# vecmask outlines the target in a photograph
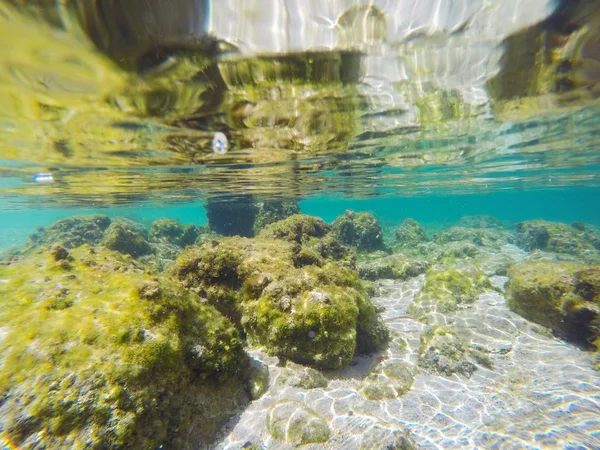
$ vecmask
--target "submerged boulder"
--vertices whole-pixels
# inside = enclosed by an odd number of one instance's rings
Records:
[[[458,270],[453,268],[441,269],[434,268],[427,273],[422,290],[415,298],[408,309],[411,315],[420,320],[427,318],[432,313],[447,313],[454,312],[475,302],[477,296],[487,290],[491,290],[492,286],[488,277],[482,272],[476,268]]]
[[[226,420],[249,400],[240,375],[247,362],[239,334],[230,321],[182,287],[162,278],[149,277],[130,257],[100,248],[81,246],[58,260],[47,250],[42,250],[8,266],[0,267],[0,276],[5,282],[0,284],[2,336],[0,343],[0,388],[3,400],[0,407],[4,435],[20,448],[194,448],[209,443]]]
[[[326,368],[336,368],[348,364],[356,351],[369,352],[380,348],[387,342],[388,334],[355,271],[333,260],[323,259],[320,265],[308,264],[298,266],[295,258],[296,242],[304,234],[296,229],[292,234],[284,233],[291,240],[258,238],[254,239],[231,238],[197,247],[189,247],[168,270],[170,274],[181,281],[186,287],[199,294],[237,324],[238,328],[246,334],[251,343],[265,347],[269,353],[294,361]],[[266,234],[279,228],[272,225],[264,230]],[[310,227],[312,234],[322,232]]]
[[[528,251],[536,250],[536,249],[555,253],[573,255],[579,257],[583,262],[592,263],[600,263],[600,236],[593,228],[580,223],[575,223],[573,227],[566,224],[555,222],[549,222],[541,220],[532,220],[517,224],[516,229],[516,242],[518,246]]]
[[[359,261],[358,270],[360,277],[364,279],[373,281],[379,279],[392,279],[405,280],[419,275],[426,272],[430,265],[430,263],[424,260],[408,258],[400,254],[396,254],[379,258]]]
[[[59,244],[68,249],[76,248],[84,244],[96,245],[102,240],[104,231],[108,228],[111,222],[110,218],[103,214],[95,214],[93,215],[83,215],[73,216],[58,220],[46,227],[38,229],[38,231],[30,236],[31,244],[37,246]]]
[[[353,247],[362,252],[370,252],[378,250],[384,250],[385,246],[383,240],[383,232],[376,219],[371,213],[365,212],[356,212],[348,210],[332,223],[332,233],[341,244]]]
[[[395,241],[400,246],[411,246],[419,243],[426,242],[429,240],[422,226],[417,222],[410,218],[406,218],[394,232]]]
[[[250,237],[254,235],[254,224],[258,211],[257,206],[251,196],[246,196],[246,198],[231,200],[209,199],[205,206],[209,227],[212,231],[225,236],[239,236]]]
[[[457,224],[459,227],[481,229],[500,229],[504,227],[503,222],[493,216],[489,215],[467,215],[469,216],[464,216],[459,220]]]
[[[189,224],[184,225],[175,220],[166,218],[159,218],[152,222],[149,235],[151,243],[166,243],[182,247],[194,244],[199,234],[199,228]]]
[[[296,202],[288,201],[268,201],[268,202],[257,203],[257,213],[254,224],[254,233],[256,234],[268,225],[272,223],[280,221],[290,216],[300,213],[300,208]]]
[[[550,328],[557,334],[581,345],[589,347],[592,342],[600,338],[600,330],[597,325],[600,315],[600,265],[591,266],[562,262],[533,262],[527,261],[514,266],[509,272],[509,281],[506,287],[507,299],[509,308],[526,319]]]
[[[420,367],[427,371],[441,375],[448,376],[455,374],[460,374],[468,378],[477,370],[476,365],[472,362],[467,345],[460,339],[452,328],[445,326],[437,326],[428,329],[421,335],[420,340],[419,358],[418,363]]]
[[[104,233],[101,243],[109,249],[136,257],[152,253],[152,249],[148,241],[148,236],[146,228],[141,224],[125,218],[120,217],[113,220]]]

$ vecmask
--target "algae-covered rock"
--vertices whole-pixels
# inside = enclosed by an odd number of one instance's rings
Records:
[[[253,400],[259,399],[267,389],[269,384],[269,373],[268,366],[264,363],[258,360],[252,358],[250,361],[246,377],[247,390]]]
[[[328,441],[330,434],[330,430],[327,421],[314,411],[299,402],[291,401],[286,401],[275,404],[269,411],[267,415],[267,426],[270,433],[275,439],[297,446],[313,443],[322,443]]]
[[[194,244],[199,234],[199,229],[193,225],[188,224],[184,225],[175,220],[166,218],[159,218],[152,222],[149,235],[150,237],[150,241],[154,243],[166,243],[183,247]]]
[[[529,251],[537,249],[550,252],[573,255],[579,257],[583,262],[592,263],[600,263],[600,236],[590,227],[576,223],[575,227],[556,222],[549,222],[541,220],[534,220],[520,223],[516,225],[516,240],[517,245],[525,250]]]
[[[117,251],[124,254],[128,254],[134,257],[137,257],[151,253],[152,249],[148,241],[147,230],[143,225],[125,218],[115,218],[105,231],[101,243],[109,249]]]
[[[461,374],[469,378],[477,368],[473,363],[468,360],[468,354],[466,345],[458,337],[455,331],[446,326],[436,326],[425,331],[421,336],[421,343],[419,351],[419,367],[431,372],[447,376],[452,375],[456,373]]]
[[[474,303],[478,295],[488,289],[492,289],[492,285],[486,275],[478,269],[464,270],[459,270],[452,268],[442,270],[433,268],[427,274],[423,288],[409,307],[410,314],[419,319],[423,319],[433,312],[446,313],[457,311],[461,307]]]
[[[168,270],[170,274],[181,281],[186,287],[198,293],[234,322],[246,333],[251,344],[265,346],[269,353],[298,362],[328,368],[340,367],[349,363],[355,351],[370,352],[382,347],[387,342],[388,332],[354,270],[332,260],[324,259],[321,266],[310,264],[297,267],[295,257],[296,244],[280,239],[264,239],[260,238],[253,239],[231,238],[197,247],[189,247]],[[280,222],[263,229],[266,234],[278,229]],[[304,234],[296,230],[289,239],[295,242]]]
[[[307,389],[324,388],[328,386],[329,381],[321,372],[313,368],[304,366],[288,361],[283,369],[277,380],[277,384],[280,386],[287,386],[300,387]]]
[[[362,252],[370,252],[385,249],[383,238],[383,233],[375,217],[371,214],[367,212],[356,212],[348,210],[332,223],[332,233],[341,244],[353,247]]]
[[[104,231],[109,227],[111,221],[108,216],[101,214],[96,214],[92,215],[84,215],[74,216],[59,220],[44,228],[38,229],[38,231],[30,236],[31,243],[37,246],[44,245],[60,244],[68,249],[79,247],[84,244],[95,245],[102,240]]]
[[[128,256],[106,250],[81,247],[70,250],[68,258],[55,261],[49,251],[41,250],[20,261],[0,268],[0,276],[5,282],[0,284],[0,321],[3,331],[0,343],[0,388],[3,399],[0,412],[4,435],[19,448],[31,448],[194,448],[211,441],[219,427],[248,399],[239,373],[246,360],[239,335],[231,322],[183,288],[164,279],[150,277]]]
[[[384,365],[380,365],[370,374],[366,378],[363,386],[360,391],[361,395],[369,400],[380,401],[393,399],[404,395],[411,389],[414,379],[414,372],[412,368],[404,362],[398,361],[391,361]]]
[[[283,220],[271,224],[262,230],[258,237],[269,239],[282,239],[291,242],[296,242],[300,244],[307,242],[311,237],[322,238],[330,231],[331,227],[320,218],[307,215],[295,214]]]
[[[257,204],[257,209],[258,209],[254,224],[254,232],[257,233],[268,225],[282,220],[290,216],[300,213],[300,208],[296,202],[288,201],[270,201]]]
[[[401,246],[409,246],[428,241],[428,238],[422,226],[417,222],[411,218],[407,218],[402,223],[394,232],[396,243]]]
[[[528,262],[515,265],[509,272],[509,281],[506,287],[507,302],[510,309],[529,320],[552,329],[556,333],[581,345],[588,346],[600,336],[600,332],[594,324],[600,316],[600,266],[587,266],[564,262]]]
[[[464,241],[469,242],[480,247],[488,247],[496,249],[500,249],[503,245],[514,242],[513,236],[506,231],[499,228],[469,228],[457,226],[441,232],[435,236],[435,241],[440,244],[446,244],[451,242]]]
[[[381,258],[359,261],[358,268],[360,277],[367,280],[388,279],[392,279],[405,280],[419,275],[426,272],[430,265],[428,261],[408,258],[399,254],[382,257]]]

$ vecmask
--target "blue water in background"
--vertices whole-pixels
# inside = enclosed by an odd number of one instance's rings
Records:
[[[569,223],[577,221],[600,226],[600,188],[573,187],[530,191],[500,191],[483,195],[426,195],[406,197],[387,197],[364,199],[355,199],[323,196],[306,199],[299,202],[302,213],[321,217],[329,223],[346,210],[367,211],[375,214],[382,226],[387,227],[397,225],[406,218],[413,218],[430,230],[449,225],[467,215],[492,215],[510,225],[523,220],[539,219]],[[166,206],[147,204],[117,208],[94,209],[2,210],[0,225],[0,249],[23,244],[38,226],[46,226],[59,219],[73,215],[101,213],[114,217],[123,216],[148,225],[158,217],[168,217],[184,223],[199,225],[207,224],[206,211],[199,202]]]

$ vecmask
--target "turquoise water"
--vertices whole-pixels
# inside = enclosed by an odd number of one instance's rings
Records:
[[[10,449],[184,449],[188,450],[543,449],[599,449],[600,441],[600,3],[592,1],[548,0],[373,0],[293,1],[206,0],[102,2],[0,0],[0,447]]]

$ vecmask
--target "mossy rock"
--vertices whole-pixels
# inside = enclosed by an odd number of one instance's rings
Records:
[[[321,219],[316,217],[299,214],[295,214],[283,220],[274,223],[267,226],[259,233],[258,237],[265,239],[281,239],[290,242],[296,242],[300,244],[308,242],[311,237],[320,238],[324,237],[330,230],[330,226]]]
[[[419,275],[426,272],[430,265],[430,262],[408,258],[402,255],[392,255],[372,260],[361,261],[357,264],[360,277],[367,280],[390,279],[405,280]]]
[[[3,325],[3,338],[0,342],[0,387],[3,399],[0,411],[6,436],[20,448],[32,448],[181,448],[210,442],[219,428],[248,398],[239,373],[247,361],[239,334],[230,321],[180,286],[161,278],[152,278],[128,256],[106,250],[82,246],[70,251],[67,258],[56,261],[48,250],[37,252],[22,260],[0,269],[0,277],[7,282],[0,284],[0,321]]]
[[[30,236],[30,241],[32,245],[37,246],[59,244],[68,249],[79,247],[84,244],[97,245],[102,240],[104,231],[109,227],[111,220],[109,217],[103,214],[96,214],[92,215],[83,215],[73,216],[56,221],[47,227],[38,229],[38,231]]]
[[[457,335],[455,331],[449,327],[445,326],[437,326],[428,329],[422,334],[420,339],[421,343],[419,351],[419,367],[433,373],[446,376],[450,376],[456,373],[461,374],[469,378],[477,368],[468,358],[467,346]]]
[[[206,213],[210,230],[225,236],[237,236],[250,237],[254,235],[254,224],[257,214],[257,206],[251,196],[245,194],[245,198],[230,200],[223,200],[215,198],[208,199],[205,205]]]
[[[506,287],[507,301],[509,308],[526,319],[552,329],[557,334],[583,346],[589,347],[600,335],[599,331],[595,323],[600,316],[600,266],[591,266],[562,262],[532,262],[528,261],[515,265],[509,272],[509,281]]]
[[[353,247],[362,252],[370,252],[385,249],[383,238],[383,232],[376,219],[371,213],[365,212],[356,212],[348,210],[332,223],[332,233],[341,244]]]
[[[322,443],[327,442],[330,436],[330,430],[327,421],[314,411],[299,402],[291,401],[286,401],[275,404],[270,410],[267,415],[267,427],[270,433],[275,439],[297,446],[315,443]]]
[[[194,244],[199,234],[199,229],[193,225],[188,224],[184,225],[175,220],[166,218],[159,218],[152,222],[149,235],[150,237],[150,241],[154,243],[166,243],[182,247]]]
[[[572,255],[577,256],[582,262],[591,263],[600,263],[600,236],[593,228],[576,222],[575,227],[566,224],[555,222],[549,222],[541,220],[534,220],[520,223],[516,225],[516,237],[517,245],[525,250],[529,251],[537,249],[549,252]]]
[[[152,249],[148,241],[147,229],[141,224],[135,222],[125,218],[115,218],[105,231],[101,243],[106,247],[111,250],[137,257],[152,253]]]
[[[418,319],[422,319],[432,312],[448,313],[457,311],[460,307],[464,307],[475,302],[477,296],[486,290],[492,290],[490,279],[482,272],[474,268],[470,270],[463,269],[459,270],[452,268],[446,269],[431,269],[427,274],[423,288],[411,304],[409,310],[412,315]]]
[[[436,235],[434,240],[441,245],[460,241],[465,242],[469,242],[474,245],[481,247],[487,247],[495,249],[500,249],[503,245],[514,242],[514,237],[506,231],[500,228],[470,228],[455,226]]]
[[[301,365],[288,361],[282,370],[280,375],[277,380],[277,385],[281,387],[285,386],[300,387],[304,389],[326,388],[329,382],[327,378],[319,371],[313,368]]]
[[[402,223],[394,232],[395,241],[400,246],[411,246],[422,242],[426,242],[429,240],[423,227],[413,219],[407,218]]]
[[[379,421],[367,430],[363,431],[361,435],[359,450],[376,450],[383,449],[406,450],[414,450],[418,448],[411,436],[409,431],[395,423],[383,423]]]
[[[366,377],[364,385],[360,391],[361,395],[369,400],[378,401],[390,400],[404,395],[409,392],[414,381],[414,370],[407,364],[400,361],[391,361],[384,365],[380,365],[370,374]]]
[[[286,218],[300,213],[300,208],[296,202],[288,201],[268,201],[270,202],[258,203],[257,206],[258,211],[254,223],[254,232],[257,234],[268,225],[282,220]]]
[[[334,261],[322,259],[317,266],[309,261],[299,267],[295,250],[298,245],[295,240],[265,239],[261,235],[259,239],[229,238],[199,247],[189,247],[168,270],[169,274],[180,280],[186,287],[196,292],[237,324],[238,328],[245,333],[252,344],[264,346],[270,354],[302,363],[328,368],[337,368],[349,363],[356,349],[361,352],[371,352],[384,346],[388,338],[388,332],[354,270]],[[266,227],[266,231],[281,222]]]

